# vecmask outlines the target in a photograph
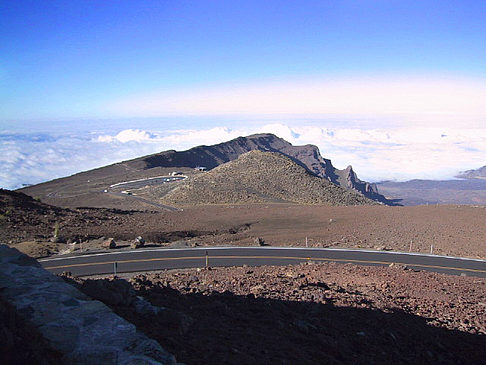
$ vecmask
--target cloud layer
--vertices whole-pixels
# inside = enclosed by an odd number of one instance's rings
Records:
[[[442,179],[451,178],[459,171],[486,165],[486,129],[468,129],[447,127],[415,128],[360,128],[356,127],[340,128],[329,122],[325,128],[314,124],[294,126],[290,123],[260,124],[262,125],[232,129],[224,126],[207,129],[154,130],[127,129],[110,133],[99,133],[81,132],[65,134],[40,134],[0,133],[0,188],[17,188],[24,184],[37,183],[120,161],[170,149],[183,150],[201,144],[210,145],[253,133],[271,132],[296,145],[314,144],[319,147],[323,156],[331,159],[336,167],[343,168],[351,163],[361,178],[371,181],[377,181],[389,179],[402,180],[417,178]]]

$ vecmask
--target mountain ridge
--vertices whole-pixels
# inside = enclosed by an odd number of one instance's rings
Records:
[[[461,172],[456,176],[455,175],[456,178],[469,179],[486,179],[486,165],[479,168],[475,169],[468,170]]]
[[[166,203],[180,205],[260,203],[287,203],[310,204],[339,205],[369,205],[378,203],[365,197],[360,193],[340,187],[325,179],[320,178],[281,153],[255,150],[242,154],[236,159],[220,165],[204,174],[199,175],[185,181],[162,197],[161,200]]]
[[[270,133],[262,133],[243,137],[239,137],[229,141],[209,146],[203,145],[194,147],[185,151],[170,150],[142,157],[126,162],[128,165],[139,168],[150,169],[156,167],[188,167],[192,168],[203,166],[210,170],[223,163],[236,159],[243,154],[255,150],[280,153],[291,159],[296,163],[317,176],[328,180],[337,185],[349,190],[354,190],[373,200],[389,203],[383,195],[379,194],[376,185],[360,180],[351,165],[342,171],[334,167],[330,159],[323,158],[317,146],[310,144],[299,146],[294,146],[285,140]]]
[[[360,193],[366,197],[390,205],[397,205],[392,201],[388,200],[377,192],[376,186],[359,179],[350,165],[344,170],[335,169],[330,160],[322,157],[317,146],[312,145],[294,146],[287,141],[272,134],[264,133],[239,138],[209,146],[197,146],[184,151],[169,150],[120,162],[31,186],[18,190],[53,205],[75,208],[80,206],[123,209],[153,209],[154,205],[136,199],[116,191],[111,194],[110,187],[121,182],[166,176],[175,171],[179,171],[188,176],[200,174],[194,168],[203,166],[210,170],[225,163],[229,162],[248,152],[255,150],[278,153],[290,159],[310,173],[348,190]],[[164,195],[172,188],[171,184],[164,184],[157,187],[158,192]],[[153,198],[155,194],[148,194]]]

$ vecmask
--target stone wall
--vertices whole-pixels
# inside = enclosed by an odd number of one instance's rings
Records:
[[[138,332],[135,326],[115,314],[104,304],[85,295],[75,288],[42,268],[35,260],[6,245],[0,244],[0,294],[15,307],[21,316],[28,319],[39,331],[53,348],[63,354],[63,361],[67,364],[165,364],[176,365],[175,357],[166,351],[155,341]]]

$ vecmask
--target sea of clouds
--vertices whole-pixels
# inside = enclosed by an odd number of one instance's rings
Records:
[[[67,132],[60,131],[40,132],[0,131],[0,187],[11,189],[19,188],[24,184],[34,184],[117,162],[170,149],[182,150],[203,144],[208,145],[255,133],[273,133],[296,145],[313,144],[318,146],[323,157],[331,159],[336,168],[344,168],[348,165],[352,165],[360,178],[370,181],[394,180],[401,181],[418,178],[425,179],[450,179],[460,171],[486,165],[486,129],[440,128],[411,127],[369,128],[353,126],[341,127],[330,124],[323,127],[314,123],[294,125],[290,123],[254,123],[237,127],[214,126],[206,128],[182,129],[165,129],[158,127],[141,129],[131,128],[90,131],[79,130]]]

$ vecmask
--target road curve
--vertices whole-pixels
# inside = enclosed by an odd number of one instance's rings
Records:
[[[68,271],[77,276],[82,276],[104,274],[113,274],[115,265],[118,273],[127,272],[138,272],[168,269],[204,267],[208,265],[213,267],[218,266],[238,266],[285,265],[311,261],[316,262],[329,262],[350,263],[362,265],[386,266],[392,263],[405,265],[409,268],[417,270],[424,270],[457,275],[462,274],[486,278],[486,261],[473,259],[410,253],[339,249],[307,248],[267,247],[212,247],[210,248],[164,249],[142,249],[130,251],[101,253],[43,259],[39,260],[43,267],[56,274]]]

